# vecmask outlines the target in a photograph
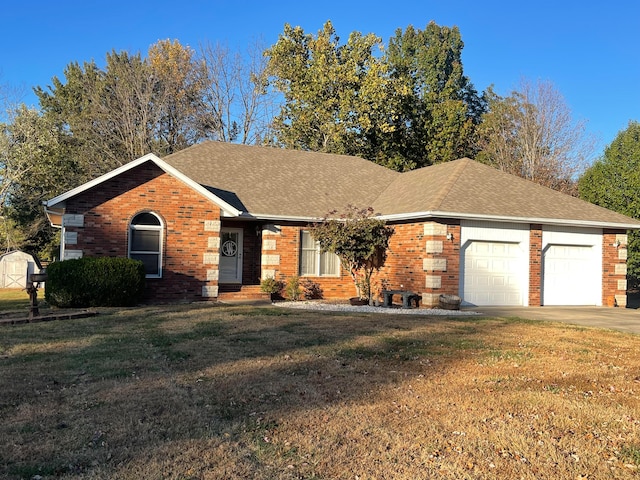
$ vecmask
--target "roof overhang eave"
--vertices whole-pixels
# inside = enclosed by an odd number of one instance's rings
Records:
[[[266,214],[252,214],[248,212],[242,212],[239,218],[247,219],[251,219],[259,221],[288,222],[309,222],[313,223],[318,222],[323,220],[323,217],[303,216],[282,215]]]
[[[397,221],[417,220],[423,218],[453,218],[463,220],[481,220],[508,223],[515,223],[538,224],[563,226],[582,227],[603,228],[633,230],[640,230],[640,222],[635,223],[617,222],[610,222],[570,219],[540,218],[542,217],[522,217],[478,214],[442,211],[425,211],[421,212],[417,212],[396,214],[380,215],[379,218],[390,222]]]
[[[51,226],[55,228],[62,228],[62,221],[64,213],[64,206],[58,207],[59,208],[51,207],[47,207],[45,204],[44,209],[45,213],[49,221]]]

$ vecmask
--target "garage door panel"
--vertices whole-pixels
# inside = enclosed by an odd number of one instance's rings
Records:
[[[600,273],[600,264],[597,260],[597,254],[592,246],[578,245],[548,245],[545,249],[543,260],[543,305],[596,305],[600,303],[600,291],[598,279]]]
[[[463,257],[463,300],[467,303],[478,305],[523,305],[522,286],[522,269],[524,253],[518,243],[481,241],[471,241],[466,246]]]

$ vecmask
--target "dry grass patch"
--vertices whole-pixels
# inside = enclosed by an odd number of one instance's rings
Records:
[[[533,478],[537,479],[636,478],[640,464],[640,336],[518,320],[376,315],[350,315],[268,308],[197,306],[114,310],[99,317],[5,328],[0,342],[0,478],[41,478],[300,479]]]

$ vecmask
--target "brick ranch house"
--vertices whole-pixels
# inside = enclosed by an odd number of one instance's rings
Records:
[[[460,295],[465,305],[569,305],[626,306],[626,262],[627,229],[640,229],[639,221],[502,172],[466,158],[401,174],[357,157],[210,142],[191,147],[161,159],[151,153],[44,203],[51,224],[62,229],[61,259],[89,256],[117,256],[141,259],[146,265],[148,299],[162,302],[224,299],[228,292],[257,290],[262,278],[273,277],[285,280],[293,276],[307,277],[320,284],[325,298],[348,298],[356,293],[349,274],[341,270],[335,255],[321,253],[307,231],[309,224],[324,217],[330,211],[352,205],[372,208],[395,229],[386,266],[378,275],[390,287],[409,289],[422,294],[422,306],[435,306],[441,293]]]

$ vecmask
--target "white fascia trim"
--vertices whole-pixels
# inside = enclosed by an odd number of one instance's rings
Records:
[[[247,212],[243,212],[241,216],[243,218],[249,218],[257,220],[279,221],[312,222],[318,222],[323,220],[323,217],[298,216],[289,216],[266,214],[251,214]]]
[[[479,220],[514,223],[540,224],[564,226],[592,227],[617,229],[640,230],[640,223],[635,224],[627,223],[612,223],[596,221],[590,221],[563,219],[540,218],[534,217],[518,217],[504,216],[461,213],[455,212],[431,211],[419,212],[385,215],[377,217],[387,221],[392,221],[413,220],[426,217],[443,218],[452,218],[464,220]]]
[[[221,207],[224,216],[236,217],[241,215],[242,212],[221,199],[193,180],[180,172],[152,153],[146,155],[119,167],[105,174],[49,200],[44,202],[45,207],[53,207],[83,192],[147,162],[152,161],[160,168],[167,173],[173,176],[212,201]]]

